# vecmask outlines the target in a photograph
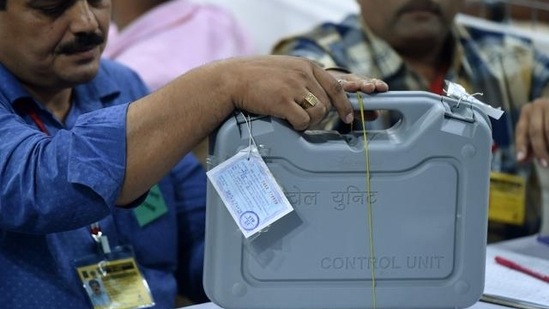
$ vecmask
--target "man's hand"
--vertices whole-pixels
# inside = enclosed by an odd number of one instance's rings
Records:
[[[269,115],[288,120],[296,130],[302,130],[312,127],[320,122],[334,107],[343,123],[351,123],[354,118],[353,108],[347,98],[346,93],[360,91],[367,93],[378,91],[385,91],[389,88],[383,81],[367,79],[355,75],[338,72],[327,71],[311,61],[303,58],[287,56],[266,56],[225,62],[224,65],[237,65],[238,69],[230,72],[236,72],[238,76],[234,77],[232,100],[236,108],[258,114]]]
[[[548,145],[549,143],[549,98],[539,98],[534,101],[523,106],[521,112],[519,120],[516,127],[515,137],[516,141],[517,161],[523,162],[533,158],[537,159],[542,166],[548,167],[549,159]]]
[[[355,92],[360,91],[365,93],[384,92],[388,91],[389,87],[385,82],[379,79],[373,78],[368,78],[362,77],[352,74],[343,74],[339,73],[332,73],[338,80],[339,83],[342,84],[343,88],[346,92]],[[366,121],[371,121],[375,120],[378,116],[378,111],[370,110],[366,110],[364,113],[364,117]],[[355,111],[354,118],[361,118],[360,111]]]

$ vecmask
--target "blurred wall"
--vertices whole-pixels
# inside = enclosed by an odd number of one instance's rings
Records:
[[[256,50],[258,54],[268,54],[273,46],[280,38],[301,32],[309,30],[316,25],[325,21],[338,21],[344,18],[348,13],[358,12],[359,8],[355,0],[192,0],[193,2],[202,3],[212,3],[228,9],[247,29],[256,46]]]

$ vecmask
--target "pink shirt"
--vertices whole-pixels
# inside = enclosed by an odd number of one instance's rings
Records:
[[[117,27],[112,23],[107,46],[103,55],[108,58],[120,61],[136,71],[142,78],[151,90],[155,90],[187,71],[193,68],[215,60],[238,56],[245,56],[253,54],[252,44],[243,28],[228,12],[216,6],[195,4],[185,0],[172,0],[158,6],[134,21],[119,33]]]

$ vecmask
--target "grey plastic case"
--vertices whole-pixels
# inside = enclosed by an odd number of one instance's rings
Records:
[[[467,103],[425,92],[390,92],[364,96],[367,109],[395,110],[403,116],[391,129],[367,132],[371,190],[367,190],[363,132],[354,132],[344,135],[326,131],[295,132],[285,121],[268,117],[256,117],[250,122],[253,136],[265,161],[295,210],[252,239],[245,239],[212,186],[208,183],[206,247],[204,282],[207,294],[213,302],[226,309],[291,308],[461,308],[473,305],[483,293],[491,146],[491,126],[486,115]],[[241,115],[229,118],[210,138],[210,169],[249,145],[249,136],[244,119]],[[370,231],[368,211],[369,202],[372,206],[372,235]]]

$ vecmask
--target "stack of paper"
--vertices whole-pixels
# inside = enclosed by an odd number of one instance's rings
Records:
[[[512,251],[496,247],[488,246],[487,251],[485,288],[482,300],[489,302],[494,302],[511,307],[531,309],[538,308],[549,309],[549,283],[543,281],[521,272],[501,265],[496,263],[495,256],[500,256],[526,267],[541,274],[549,275],[549,260],[517,253]]]

